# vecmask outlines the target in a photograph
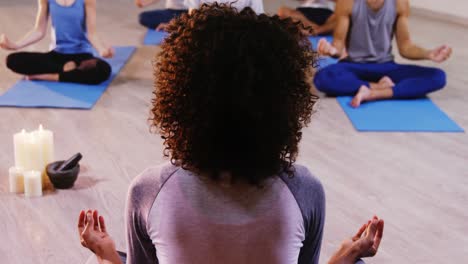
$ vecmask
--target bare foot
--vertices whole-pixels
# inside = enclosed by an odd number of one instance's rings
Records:
[[[363,86],[360,87],[357,93],[352,100],[350,104],[351,104],[352,107],[356,108],[360,106],[362,102],[363,102],[370,98],[371,94],[371,89],[367,88],[369,87],[363,85]]]
[[[395,86],[395,84],[391,78],[387,76],[385,76],[379,80],[378,84],[379,84],[381,89],[391,88]]]
[[[66,72],[72,71],[73,70],[77,68],[77,64],[73,61],[68,61],[70,62],[65,63],[63,67],[63,71]]]
[[[52,81],[58,81],[59,79],[59,75],[57,74],[40,74],[36,75],[33,75],[25,76],[26,80],[35,80]]]

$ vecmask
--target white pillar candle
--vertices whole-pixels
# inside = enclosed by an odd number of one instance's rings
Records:
[[[14,149],[15,167],[18,167],[27,169],[30,165],[30,157],[29,153],[28,148],[27,146],[30,138],[30,134],[28,133],[23,129],[21,132],[14,135]]]
[[[27,143],[27,149],[30,161],[30,165],[29,166],[24,169],[26,170],[30,170],[43,172],[45,169],[45,164],[43,152],[42,145],[37,136],[33,133],[31,133],[31,137],[29,139]]]
[[[9,170],[9,189],[11,193],[23,193],[24,191],[24,184],[23,169],[16,167],[11,167]]]
[[[24,172],[24,188],[25,196],[28,197],[33,197],[42,196],[42,181],[41,172],[39,171],[28,171]]]
[[[46,165],[54,161],[54,143],[53,132],[49,130],[44,129],[42,125],[40,125],[38,130],[34,131],[33,134],[37,139],[42,148],[43,155],[43,159],[46,164],[44,165]]]
[[[37,170],[42,172],[43,187],[45,188],[50,185],[50,181],[45,171],[46,166],[50,163],[54,161],[54,145],[53,132],[49,130],[44,129],[42,123],[37,130],[31,133],[33,138],[35,138],[39,148],[39,153],[33,154],[37,156],[35,159],[36,167],[32,168],[33,170]]]

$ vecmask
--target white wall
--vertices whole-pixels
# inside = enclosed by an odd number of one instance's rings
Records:
[[[464,0],[409,0],[412,7],[428,9],[431,11],[443,13],[463,18],[468,18],[468,1]]]

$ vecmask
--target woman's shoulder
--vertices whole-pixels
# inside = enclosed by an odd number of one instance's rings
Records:
[[[325,206],[325,194],[323,186],[319,179],[313,175],[307,167],[299,164],[295,164],[292,168],[294,173],[291,175],[284,173],[279,176],[285,183],[295,198],[305,218],[310,218],[313,213],[317,210],[322,210]]]
[[[154,193],[155,191],[159,192],[159,191],[165,183],[174,173],[181,168],[170,163],[165,163],[160,165],[147,168],[145,170],[132,180],[129,190],[130,195],[134,195],[139,196],[144,193],[148,191]]]
[[[284,173],[280,177],[289,185],[293,185],[295,188],[308,189],[312,187],[317,187],[321,189],[323,189],[322,185],[319,179],[313,175],[307,167],[303,165],[298,164],[294,164],[292,168],[293,174],[291,175]]]

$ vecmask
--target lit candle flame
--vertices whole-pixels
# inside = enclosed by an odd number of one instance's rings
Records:
[[[44,125],[40,124],[39,129],[39,131],[42,131],[43,130],[43,126]]]

